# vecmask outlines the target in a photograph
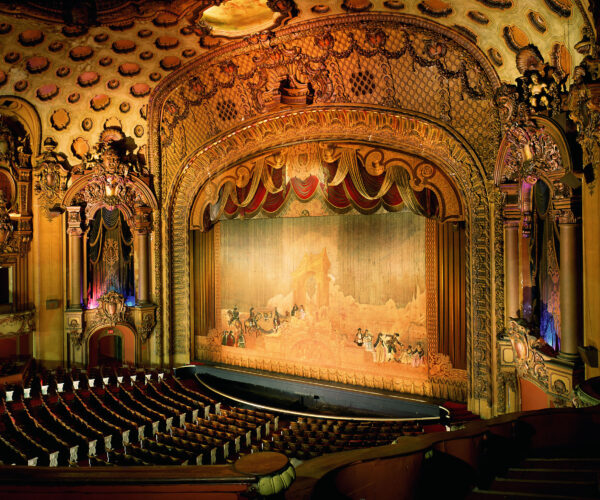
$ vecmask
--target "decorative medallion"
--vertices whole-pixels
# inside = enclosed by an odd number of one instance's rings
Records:
[[[112,79],[107,82],[107,87],[111,90],[117,89],[119,87],[120,83],[120,81],[116,79]]]
[[[176,69],[181,66],[181,61],[178,57],[174,56],[168,56],[160,60],[160,65],[162,69],[169,71]]]
[[[28,86],[28,84],[27,80],[20,80],[16,82],[15,81],[14,87],[15,91],[21,92],[26,90]]]
[[[91,71],[86,71],[78,76],[77,81],[80,86],[85,87],[90,87],[96,84],[100,80],[100,76],[97,72]]]
[[[38,88],[36,92],[36,96],[43,101],[49,100],[53,98],[58,94],[59,90],[58,86],[55,84],[47,84]]]
[[[567,18],[571,16],[571,12],[572,4],[567,0],[545,0],[545,2],[550,9],[559,16]]]
[[[193,49],[186,49],[182,51],[182,56],[186,58],[188,58],[192,57],[196,55],[196,51]]]
[[[517,52],[521,49],[529,44],[529,40],[526,34],[519,28],[516,26],[512,25],[510,26],[505,26],[503,30],[503,37],[509,49],[515,52]]]
[[[87,26],[76,24],[74,25],[67,25],[62,28],[62,33],[67,37],[77,37],[86,34],[88,30]]]
[[[12,29],[12,25],[11,25],[7,23],[0,23],[0,35],[9,33]]]
[[[119,54],[129,53],[135,50],[136,44],[132,41],[128,39],[120,39],[113,42],[112,47],[113,51]]]
[[[119,108],[122,113],[126,113],[130,111],[131,107],[129,103],[127,102],[122,102],[119,107]]]
[[[489,24],[490,20],[485,14],[479,11],[469,11],[467,14],[468,17],[475,22],[482,25],[486,25]]]
[[[90,101],[90,105],[92,109],[96,111],[100,111],[108,107],[110,103],[110,97],[104,94],[100,94],[93,97]]]
[[[153,33],[152,31],[147,29],[143,29],[143,30],[138,31],[138,37],[142,38],[146,38],[152,35]]]
[[[329,12],[330,8],[329,6],[321,4],[317,4],[319,5],[314,5],[311,9],[312,12],[319,14],[323,14]]]
[[[387,0],[384,2],[384,6],[392,10],[397,10],[404,9],[405,5],[402,1],[398,0]]]
[[[194,33],[194,29],[190,26],[185,26],[180,29],[180,33],[185,36],[188,36]]]
[[[175,48],[179,44],[179,40],[177,38],[170,36],[162,36],[155,39],[155,44],[157,48],[164,50]]]
[[[97,43],[103,43],[107,41],[109,37],[110,36],[106,33],[100,33],[95,36],[94,39]]]
[[[26,64],[26,68],[28,72],[33,74],[40,73],[46,70],[49,66],[50,62],[46,57],[40,56],[34,56],[27,59]]]
[[[50,118],[51,123],[54,129],[59,130],[59,131],[64,129],[68,126],[70,122],[70,118],[69,114],[65,109],[61,108],[53,112]]]
[[[99,64],[104,67],[109,66],[113,61],[111,57],[105,56],[107,57],[103,57],[99,60]]]
[[[541,33],[545,33],[547,29],[547,25],[543,17],[537,12],[533,11],[529,11],[527,15],[529,21],[533,27]]]
[[[150,92],[151,90],[150,86],[145,83],[136,83],[130,87],[130,93],[135,97],[143,97],[147,96]]]
[[[123,76],[134,76],[138,74],[141,70],[141,68],[138,64],[131,62],[127,62],[122,64],[118,67],[118,69],[119,73]]]
[[[79,101],[80,97],[80,94],[76,92],[71,94],[67,97],[69,103],[73,104]]]
[[[560,72],[562,77],[563,77],[571,73],[571,58],[570,54],[568,50],[563,44],[559,43],[555,43],[552,47],[550,58],[551,64],[554,67]]]
[[[134,21],[132,20],[125,20],[125,21],[113,23],[114,24],[109,25],[109,29],[110,29],[114,31],[125,31],[133,27],[134,25]]]
[[[28,30],[24,31],[19,34],[18,39],[21,44],[25,46],[33,46],[37,45],[43,41],[45,36],[43,32],[39,30]]]
[[[71,73],[71,69],[69,67],[65,66],[62,66],[57,69],[56,74],[57,76],[62,78],[67,76]]]
[[[83,159],[87,155],[90,150],[89,144],[83,137],[79,137],[72,142],[71,149],[74,155],[78,158]]]
[[[11,64],[15,63],[19,61],[21,56],[20,53],[11,51],[6,54],[4,58],[5,62]]]
[[[496,49],[492,47],[493,48],[489,48],[487,52],[490,58],[495,65],[499,67],[503,65],[503,59],[501,53]]]
[[[69,53],[72,60],[77,61],[82,61],[87,59],[91,57],[94,52],[92,48],[88,46],[77,46],[72,49]]]
[[[162,76],[161,73],[157,72],[153,72],[151,73],[150,73],[149,77],[152,82],[156,82],[160,80]]]
[[[91,118],[87,117],[82,120],[82,129],[85,131],[90,131],[93,126],[93,121]]]
[[[64,48],[64,44],[62,42],[58,41],[54,41],[49,44],[48,49],[51,52],[57,52],[63,49]]]
[[[121,121],[116,117],[109,117],[105,122],[103,126],[104,129],[121,129],[122,125]]]
[[[175,25],[177,23],[178,19],[176,15],[170,12],[160,12],[153,20],[154,24],[159,27],[167,27]]]
[[[513,1],[511,0],[476,0],[486,6],[491,8],[504,9],[510,9],[513,5]]]
[[[139,54],[140,59],[144,60],[148,60],[152,58],[153,57],[153,53],[150,51],[144,51]]]
[[[144,132],[144,130],[143,126],[139,125],[136,125],[134,129],[134,132],[135,136],[139,138],[143,136]]]
[[[440,18],[448,16],[452,14],[453,10],[449,4],[441,0],[422,0],[417,6],[419,10],[423,13],[432,17]]]
[[[368,0],[343,0],[342,7],[346,10],[352,12],[362,12],[368,10],[372,7],[372,3]]]

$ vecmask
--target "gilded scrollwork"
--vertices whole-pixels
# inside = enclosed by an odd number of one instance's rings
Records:
[[[35,182],[34,185],[34,192],[39,198],[45,216],[50,219],[54,214],[49,210],[60,203],[67,190],[70,174],[69,167],[63,155],[56,153],[55,150],[57,144],[53,139],[49,138],[44,141],[44,151],[33,170]]]

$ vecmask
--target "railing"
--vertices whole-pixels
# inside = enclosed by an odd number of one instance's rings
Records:
[[[229,465],[194,467],[157,466],[73,468],[66,467],[48,468],[37,468],[22,466],[0,467],[0,489],[4,498],[19,499],[74,499],[85,498],[92,499],[109,498],[113,500],[127,500],[155,498],[236,499],[259,495],[265,496],[279,493],[289,486],[294,478],[294,470],[284,455],[264,452],[248,455]]]
[[[600,406],[590,408],[574,409],[551,409],[511,414],[486,421],[473,422],[460,430],[397,439],[399,444],[326,455],[309,461],[297,467],[297,479],[286,493],[286,499],[294,500],[313,498],[392,498],[401,499],[426,498],[462,498],[475,486],[485,483],[503,467],[518,460],[527,450],[570,449],[585,447],[597,450],[600,443]]]

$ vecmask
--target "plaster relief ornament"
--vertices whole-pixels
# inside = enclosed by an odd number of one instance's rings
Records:
[[[0,189],[0,254],[10,250],[10,246],[14,230],[14,227],[10,219],[8,209],[8,202],[5,197],[4,192]]]
[[[54,214],[49,210],[54,206],[59,205],[66,191],[69,177],[69,171],[64,156],[57,154],[55,151],[57,144],[53,139],[47,138],[44,142],[44,150],[42,157],[34,168],[34,192],[40,199],[40,204],[46,217],[51,218]]]
[[[121,129],[116,127],[108,127],[102,132],[99,143],[93,147],[92,152],[85,155],[84,162],[78,167],[74,173],[90,176],[85,185],[75,196],[75,203],[86,204],[88,213],[93,213],[94,209],[100,206],[104,206],[112,209],[118,206],[124,206],[130,209],[136,205],[147,203],[136,184],[140,176],[147,177],[147,170],[130,151],[131,145],[127,143],[125,135]]]
[[[99,306],[97,309],[97,319],[110,326],[115,326],[117,323],[125,321],[126,310],[124,297],[120,294],[114,291],[109,291],[99,298]]]

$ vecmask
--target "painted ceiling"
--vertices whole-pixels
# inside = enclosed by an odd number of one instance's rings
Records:
[[[449,27],[475,42],[491,62],[503,81],[512,82],[519,76],[516,60],[517,53],[529,44],[535,45],[544,59],[568,74],[585,57],[575,49],[586,33],[593,34],[587,0],[324,0],[313,1],[299,0],[293,5],[289,0],[231,0],[222,3],[190,0],[158,1],[122,0],[36,0],[19,2],[0,2],[0,95],[17,95],[36,105],[40,115],[45,137],[52,136],[72,163],[76,163],[96,141],[105,126],[118,125],[141,145],[147,142],[147,106],[152,90],[166,75],[230,40],[268,29],[275,31],[282,26],[331,15],[365,11],[394,12],[424,17]]]

